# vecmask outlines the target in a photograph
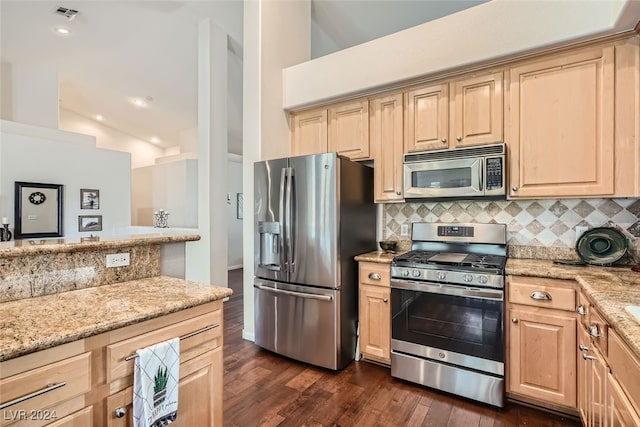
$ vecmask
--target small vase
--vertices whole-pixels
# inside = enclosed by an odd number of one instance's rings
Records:
[[[12,238],[12,234],[10,230],[9,229],[9,224],[5,224],[3,225],[4,229],[0,230],[0,240],[3,241],[10,241]]]

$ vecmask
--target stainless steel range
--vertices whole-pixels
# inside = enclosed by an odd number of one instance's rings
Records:
[[[500,407],[504,407],[504,345],[503,322],[504,292],[504,268],[506,260],[506,225],[500,224],[425,223],[414,223],[412,230],[412,250],[393,259],[391,273],[391,295],[392,311],[391,372],[392,376]]]

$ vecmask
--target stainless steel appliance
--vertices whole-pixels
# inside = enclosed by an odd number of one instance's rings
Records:
[[[357,266],[353,256],[376,249],[375,228],[375,206],[373,202],[373,169],[331,153],[258,162],[254,164],[255,182],[255,274],[254,286],[255,318],[255,344],[269,350],[311,364],[331,369],[341,369],[354,359],[357,334]]]
[[[396,377],[500,407],[504,406],[504,347],[503,324],[504,292],[504,267],[506,259],[506,225],[500,224],[414,223],[412,229],[412,250],[395,258],[392,262],[391,275],[391,307],[392,311],[391,374]]]
[[[404,159],[404,199],[421,198],[443,198],[492,197],[499,198],[506,197],[505,166],[505,158],[506,148],[504,143],[470,147],[405,154]]]

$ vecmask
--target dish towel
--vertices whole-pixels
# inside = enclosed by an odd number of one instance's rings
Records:
[[[180,354],[180,338],[174,338],[167,341],[153,345],[137,351],[137,356],[135,360],[133,402],[133,427],[157,427],[166,425],[176,420],[177,414]]]

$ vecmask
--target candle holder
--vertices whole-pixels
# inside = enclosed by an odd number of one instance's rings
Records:
[[[168,228],[168,217],[169,213],[164,211],[165,210],[160,209],[159,211],[154,212],[154,227],[159,228]]]
[[[9,229],[9,224],[3,224],[3,228],[1,229],[0,230],[0,241],[10,241],[12,238],[12,234],[10,230]]]

